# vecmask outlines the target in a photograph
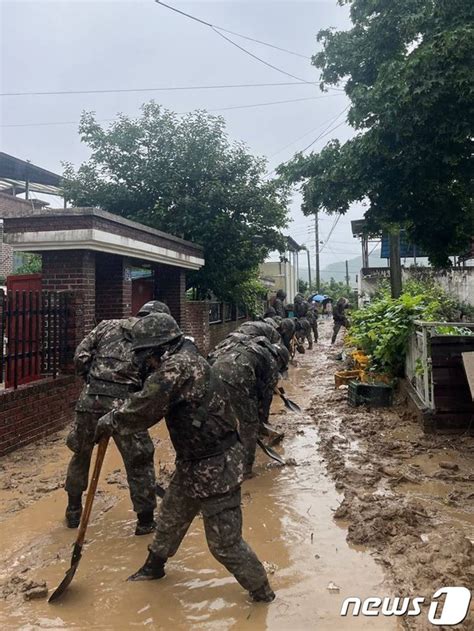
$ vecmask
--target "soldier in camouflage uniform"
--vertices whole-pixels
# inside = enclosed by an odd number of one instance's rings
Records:
[[[286,316],[286,312],[285,308],[284,303],[286,299],[286,293],[281,289],[277,291],[276,297],[273,303],[273,307],[277,315],[283,318],[287,317]]]
[[[147,365],[151,371],[141,392],[132,395],[122,407],[109,413],[98,422],[96,440],[105,435],[123,435],[150,427],[164,417],[176,452],[176,469],[160,507],[155,537],[144,565],[129,580],[150,580],[162,578],[165,574],[164,567],[167,559],[176,553],[182,540],[196,515],[202,513],[208,546],[213,556],[225,566],[256,601],[270,602],[274,597],[264,568],[254,553],[242,538],[242,523],[240,486],[243,478],[243,448],[239,440],[234,420],[228,410],[228,396],[221,383],[191,341],[185,340],[176,322],[169,316],[158,314],[141,319],[133,328],[134,345],[139,363]]]
[[[341,327],[349,328],[349,321],[347,317],[347,310],[350,309],[350,304],[347,298],[341,296],[338,300],[333,310],[333,320],[334,322],[332,339],[331,340],[331,345],[335,344],[336,338]]]
[[[309,306],[302,294],[298,293],[295,297],[294,302],[294,311],[297,319],[296,328],[296,336],[300,343],[304,342],[305,338],[308,342],[308,348],[313,349],[313,343],[311,331],[311,325],[308,316]]]
[[[245,449],[244,477],[251,477],[259,431],[263,424],[268,421],[274,390],[278,382],[279,374],[287,369],[289,358],[289,353],[283,344],[271,344],[267,337],[262,336],[239,340],[232,345],[219,347],[210,355],[209,360],[215,372],[224,384],[228,391],[228,398],[234,415],[237,421],[240,437]]]
[[[316,305],[308,300],[308,310],[306,316],[310,324],[313,334],[315,342],[318,342],[318,321],[317,323],[318,317],[318,313]]]
[[[94,444],[94,433],[98,419],[129,396],[133,392],[141,389],[142,381],[135,362],[131,342],[131,330],[138,318],[131,317],[126,319],[102,321],[79,345],[74,358],[77,373],[83,376],[86,382],[76,405],[76,419],[67,439],[67,446],[74,452],[68,468],[65,486],[68,496],[66,519],[68,527],[75,528],[79,525],[82,509],[82,495],[87,487],[91,457]],[[154,456],[154,445],[147,431],[140,431],[133,435],[117,436],[115,441],[124,461],[132,501],[138,520],[135,535],[147,534],[154,529],[154,510],[156,506]],[[157,301],[152,301],[143,305],[139,312],[140,317],[153,312],[170,312],[166,305]]]

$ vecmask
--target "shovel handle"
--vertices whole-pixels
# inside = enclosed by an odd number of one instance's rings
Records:
[[[82,513],[76,544],[82,546],[90,517],[101,470],[108,444],[109,440],[108,435],[99,441],[94,468],[87,493],[84,509]]]

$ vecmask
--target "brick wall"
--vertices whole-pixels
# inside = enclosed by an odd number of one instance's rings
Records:
[[[201,353],[205,356],[208,354],[210,346],[209,304],[207,301],[188,301],[186,304],[187,315],[186,322],[185,333],[193,337],[197,346]]]
[[[193,337],[201,353],[205,356],[230,333],[241,325],[246,319],[238,319],[234,318],[230,321],[212,324],[209,324],[209,315],[210,303],[206,301],[189,301],[186,303],[187,317],[187,325],[184,330],[189,335]]]
[[[154,269],[155,295],[156,299],[164,301],[169,307],[172,315],[184,331],[187,327],[186,284],[186,272],[184,269],[166,265],[156,265]]]
[[[42,260],[43,290],[69,291],[74,293],[75,309],[75,324],[74,339],[77,344],[83,339],[84,335],[92,329],[95,325],[95,252],[83,250],[70,250],[68,251],[51,251],[42,253]]]
[[[127,262],[123,257],[115,255],[103,253],[96,253],[96,276],[95,280],[96,296],[95,316],[97,322],[106,319],[111,319],[127,317],[131,314],[132,300],[132,282],[128,267]]]
[[[240,326],[245,320],[241,319],[242,320],[232,320],[227,322],[215,324],[210,325],[210,341],[209,346],[210,350],[219,344],[227,335]]]
[[[82,381],[71,375],[59,376],[55,379],[49,378],[20,387],[16,390],[0,391],[0,456],[53,433],[63,427],[72,420],[74,404],[82,387]]]

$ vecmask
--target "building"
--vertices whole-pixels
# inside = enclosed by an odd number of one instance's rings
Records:
[[[260,265],[260,278],[264,285],[270,288],[273,294],[282,289],[287,295],[287,302],[292,303],[298,290],[299,266],[298,254],[300,250],[305,249],[290,237],[286,236],[286,249],[284,253],[280,255],[280,261],[267,261]]]

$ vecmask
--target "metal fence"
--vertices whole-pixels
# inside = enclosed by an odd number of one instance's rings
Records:
[[[68,342],[68,294],[58,292],[36,291],[8,291],[0,290],[0,338],[2,342],[0,346],[0,382],[7,388],[14,388],[49,375],[56,376],[66,361]]]
[[[218,324],[242,319],[247,317],[247,311],[245,307],[241,305],[238,306],[234,304],[214,301],[209,303],[209,324]]]

